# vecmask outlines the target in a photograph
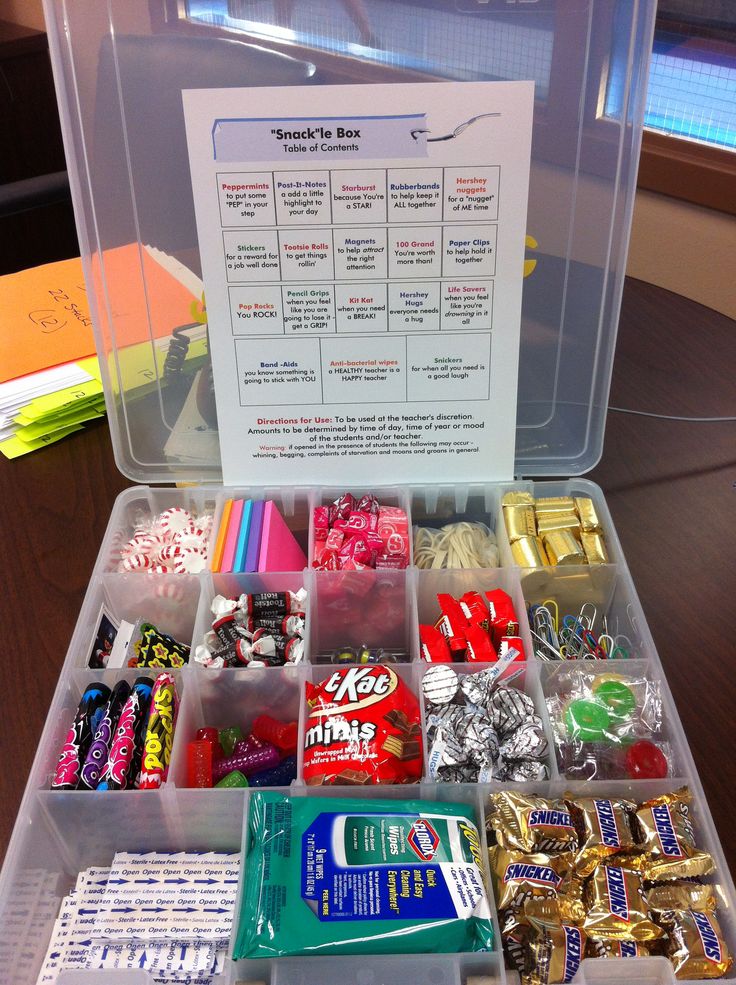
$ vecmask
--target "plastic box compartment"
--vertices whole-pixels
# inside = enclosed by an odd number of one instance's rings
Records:
[[[179,619],[185,641],[197,645],[211,624],[210,603],[217,592],[255,590],[261,576],[116,574],[112,571],[122,535],[130,533],[131,513],[150,492],[141,488],[125,491],[116,502],[39,746],[0,882],[0,945],[9,958],[0,968],[0,984],[31,985],[36,979],[60,900],[81,867],[108,862],[116,850],[235,850],[243,843],[248,791],[186,789],[186,745],[201,725],[239,724],[245,731],[256,715],[265,712],[280,720],[298,719],[301,737],[306,721],[305,682],[326,679],[334,667],[307,661],[293,667],[211,671],[191,663],[176,673],[182,696],[169,780],[161,790],[112,792],[54,791],[47,789],[63,737],[84,686],[98,676],[107,681],[138,676],[135,669],[93,671],[83,668],[103,598],[116,616],[132,620],[137,616]],[[420,783],[395,787],[307,788],[302,778],[302,749],[299,745],[297,779],[290,787],[294,795],[460,800],[472,804],[480,820],[489,790],[512,787],[560,797],[565,791],[623,793],[637,801],[687,783],[694,795],[692,810],[698,844],[713,853],[719,870],[712,879],[721,887],[718,918],[731,949],[736,947],[735,893],[672,698],[623,559],[600,569],[609,613],[621,613],[637,631],[638,660],[574,662],[594,672],[644,670],[661,688],[666,737],[671,746],[674,776],[662,781],[594,780],[583,784],[560,775],[553,751],[553,740],[544,699],[556,672],[568,665],[534,660],[510,666],[522,674],[511,682],[533,696],[550,744],[550,780],[539,784],[458,784],[435,782],[429,778],[421,680],[429,666],[419,658],[417,621],[436,615],[436,592],[504,587],[516,604],[525,646],[530,639],[523,601],[528,580],[544,576],[543,593],[566,597],[573,589],[599,583],[598,571],[560,568],[530,571],[510,565],[496,569],[389,572],[400,579],[404,609],[403,632],[408,642],[410,661],[395,668],[419,699],[423,723],[424,777]],[[498,949],[486,954],[368,957],[346,963],[342,958],[282,959],[271,962],[236,962],[222,977],[222,983],[263,980],[288,985],[334,981],[344,985],[389,985],[410,967],[428,981],[460,985],[481,974],[496,983],[514,982]],[[576,982],[674,983],[671,965],[664,959],[636,959],[620,969],[599,958],[582,964]],[[306,587],[310,594],[307,612],[308,655],[315,651],[312,616],[320,590],[320,578],[310,570],[266,576],[274,589]],[[218,510],[231,489],[158,490],[156,510],[177,504],[193,509],[205,495]],[[402,496],[406,502],[423,502],[429,489],[417,487],[404,490],[375,488],[378,499]],[[606,537],[611,545],[618,542],[599,489],[586,482],[582,492],[593,495],[604,519]],[[348,600],[358,633],[367,629],[359,592]],[[73,981],[118,981],[114,973],[74,974]],[[536,495],[555,495],[563,488],[558,482],[535,484]],[[322,489],[307,489],[306,503],[324,501]],[[477,673],[483,665],[457,664],[457,673]],[[490,498],[498,501],[507,484],[489,489]],[[375,571],[350,573],[370,583]],[[18,933],[21,912],[27,920]]]
[[[36,980],[59,904],[80,867],[109,861],[116,850],[247,849],[247,791],[183,789],[187,735],[217,713],[247,727],[257,709],[283,714],[275,682],[289,683],[288,714],[297,706],[303,728],[305,681],[330,672],[316,660],[347,643],[405,647],[409,662],[397,670],[417,687],[425,667],[419,662],[418,620],[432,618],[436,591],[499,586],[511,592],[527,652],[524,683],[540,702],[550,667],[534,661],[524,603],[554,597],[574,607],[580,590],[589,594],[661,686],[668,734],[679,777],[660,782],[595,782],[593,788],[639,799],[687,781],[694,795],[693,815],[700,845],[714,853],[722,892],[718,916],[732,953],[736,947],[736,897],[689,750],[601,490],[583,479],[454,484],[450,475],[423,486],[371,488],[382,500],[408,506],[410,523],[438,525],[453,517],[483,518],[497,534],[501,565],[498,570],[421,572],[411,567],[384,580],[369,572],[343,580],[307,570],[263,576],[117,574],[117,553],[139,521],[171,506],[215,510],[215,525],[229,495],[273,498],[303,547],[312,552],[311,509],[343,490],[320,489],[318,475],[295,475],[295,485],[232,490],[217,486],[221,473],[203,330],[198,323],[173,336],[164,294],[145,261],[149,246],[165,253],[199,276],[200,265],[180,89],[240,86],[534,78],[536,84],[528,217],[527,266],[522,309],[515,476],[576,476],[592,467],[600,456],[633,201],[655,2],[539,0],[532,4],[441,0],[383,5],[386,33],[382,49],[359,46],[341,9],[322,17],[310,4],[296,4],[293,30],[277,26],[271,5],[228,0],[151,4],[146,0],[45,0],[46,19],[75,209],[116,460],[123,473],[142,483],[181,481],[213,484],[179,489],[133,488],[117,497],[39,745],[0,880],[0,985],[32,985]],[[97,793],[46,790],[62,736],[84,684],[96,674],[84,668],[103,600],[117,618],[146,617],[196,647],[211,625],[210,602],[216,593],[307,587],[306,662],[293,670],[212,672],[191,664],[178,672],[182,700],[169,781],[161,790]],[[221,982],[260,981],[278,985],[399,985],[409,976],[432,985],[515,982],[516,976],[504,968],[498,941],[489,954],[295,959],[229,964]],[[541,495],[591,495],[603,522],[611,563],[598,569],[520,569],[513,564],[499,504],[511,487]],[[443,798],[471,803],[480,822],[490,787],[425,782],[398,788],[321,788],[319,795]],[[575,982],[675,983],[670,962],[660,958],[619,962],[585,960]],[[168,450],[188,400],[207,416],[207,427],[190,438],[186,460]],[[145,973],[70,973],[67,982],[149,983]],[[552,761],[552,780],[532,788],[558,797],[571,786]],[[392,620],[382,624],[368,603],[383,590],[392,600]],[[302,783],[300,762],[294,794],[318,795]],[[130,312],[136,320],[136,341],[129,336]]]

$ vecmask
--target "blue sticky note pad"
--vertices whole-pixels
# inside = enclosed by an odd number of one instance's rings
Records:
[[[238,539],[236,546],[232,571],[234,572],[241,572],[245,571],[245,563],[250,529],[252,509],[253,505],[252,501],[249,500],[244,502]]]
[[[258,568],[263,520],[263,514],[265,505],[263,501],[253,502],[250,517],[250,526],[245,561],[244,572],[256,572]]]

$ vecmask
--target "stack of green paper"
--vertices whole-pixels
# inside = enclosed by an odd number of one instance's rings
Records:
[[[104,416],[105,406],[100,373],[97,358],[91,357],[72,364],[69,368],[74,378],[79,380],[76,384],[37,397],[22,405],[13,416],[13,425],[6,430],[15,432],[0,442],[0,451],[6,458],[13,459],[55,442],[72,433],[81,429],[84,423]]]
[[[85,422],[104,416],[105,406],[81,261],[78,257],[32,268],[0,277],[0,296],[4,300],[0,317],[0,453],[14,459],[57,441],[81,429]],[[185,344],[177,337],[178,350],[186,361],[187,375],[192,376],[207,357],[206,324],[201,280],[174,258],[151,246],[135,242],[105,250],[104,265],[108,276],[118,289],[110,314],[115,326],[115,348],[110,354],[110,375],[126,382],[124,388],[129,396],[134,380],[138,397],[160,385],[160,377],[176,331],[186,330]],[[191,457],[193,447],[201,447],[202,417],[197,418],[190,405],[186,422],[172,438],[172,457]],[[214,429],[208,428],[204,456],[210,458]],[[146,293],[140,291],[141,269],[145,275]]]

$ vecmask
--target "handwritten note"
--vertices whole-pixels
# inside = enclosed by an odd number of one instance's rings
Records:
[[[3,316],[0,331],[0,382],[89,356],[96,352],[80,257],[26,270],[0,278],[0,296],[2,300]]]
[[[2,306],[0,325],[0,383],[66,363],[75,362],[96,353],[90,311],[80,257],[0,277],[0,302]],[[131,243],[105,251],[102,260],[107,290],[106,298],[118,351],[169,336],[177,326],[201,320],[201,281],[177,261],[163,253],[137,243]],[[100,276],[103,271],[98,265],[94,271]]]

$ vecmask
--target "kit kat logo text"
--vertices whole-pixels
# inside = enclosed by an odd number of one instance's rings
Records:
[[[352,667],[346,671],[339,671],[332,675],[323,687],[324,692],[332,697],[334,704],[333,708],[318,707],[311,713],[311,717],[320,717],[338,713],[342,714],[364,708],[383,700],[396,690],[398,683],[398,676],[388,667],[368,667]]]

